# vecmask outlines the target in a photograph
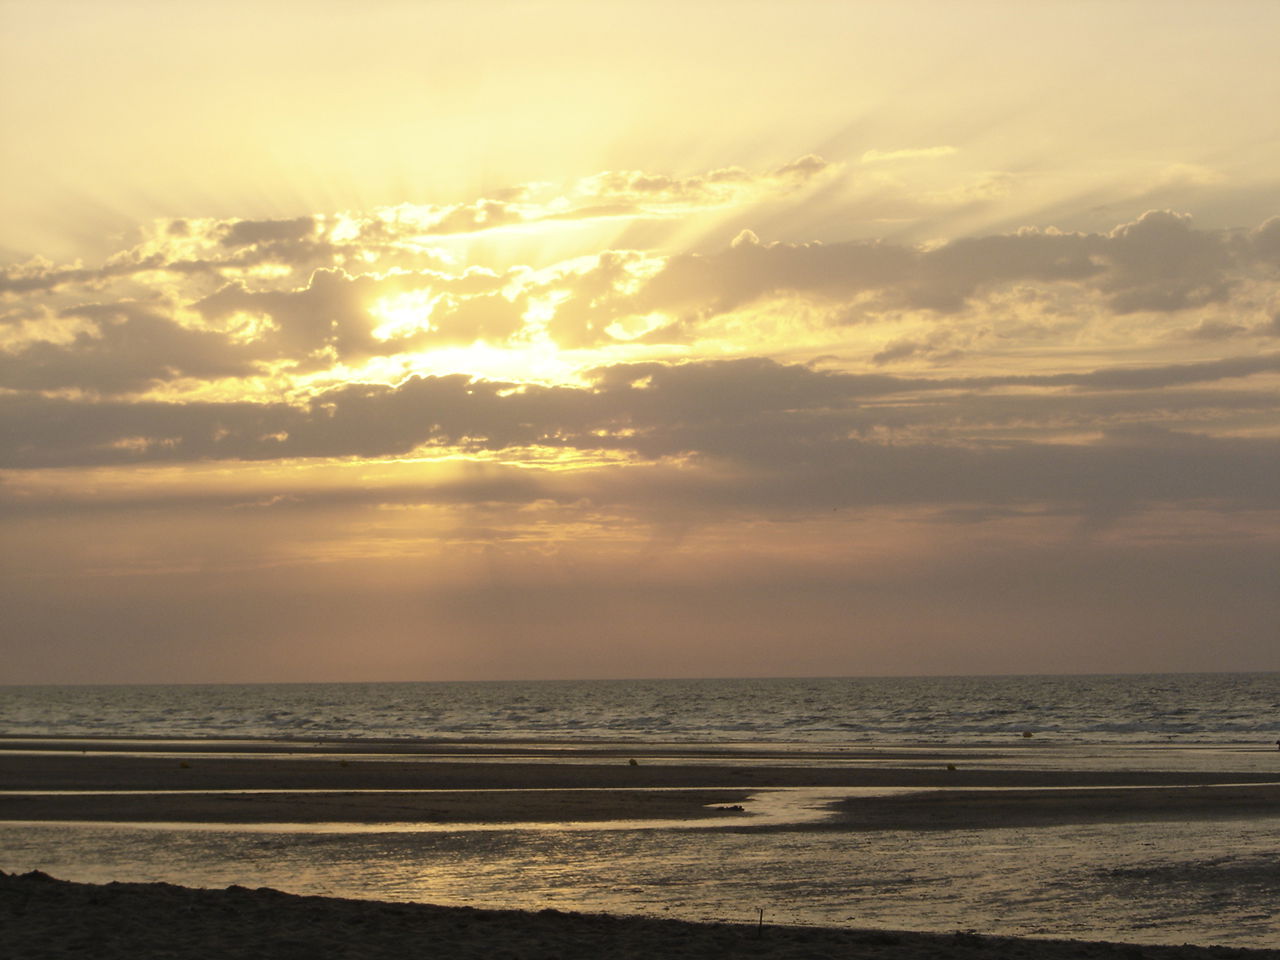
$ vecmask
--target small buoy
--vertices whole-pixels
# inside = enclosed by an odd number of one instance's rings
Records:
[[[1024,731],[1021,736],[1025,739],[1029,739],[1033,737],[1033,733],[1030,731]]]
[[[638,766],[638,761],[633,758],[628,760],[628,762],[630,766]]]
[[[948,763],[946,769],[950,771],[954,771],[957,769],[955,763]]]

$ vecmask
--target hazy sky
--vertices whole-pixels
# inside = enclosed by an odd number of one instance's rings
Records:
[[[574,2],[0,2],[0,509],[4,512],[0,682],[331,680],[1156,671],[1280,670],[1280,3],[1264,2]]]

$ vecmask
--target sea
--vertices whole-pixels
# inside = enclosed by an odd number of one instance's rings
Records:
[[[825,817],[825,805],[855,790],[766,790],[745,805],[767,830],[724,821],[425,826],[36,823],[0,822],[0,870],[41,870],[69,880],[164,881],[199,886],[266,886],[298,893],[478,906],[611,912],[722,921],[805,924],[905,930],[962,931],[1023,936],[1280,948],[1280,815],[1247,818],[916,831],[852,832],[785,828]],[[940,757],[969,767],[1173,770],[1280,774],[1280,673],[1151,675],[206,685],[0,686],[0,741],[91,737],[181,752],[211,741],[300,742],[367,741],[368,755],[406,744],[485,748],[492,763],[505,757],[561,759],[598,748],[644,749],[644,762],[734,762],[746,754],[798,765],[891,748],[894,765],[937,766]]]
[[[0,736],[247,737],[607,742],[762,743],[777,745],[1001,743],[1024,732],[1062,742],[1093,744],[1245,744],[1274,741],[1280,734],[1280,673],[1224,674],[1098,676],[907,677],[895,678],[593,680],[571,681],[79,686],[0,686]]]

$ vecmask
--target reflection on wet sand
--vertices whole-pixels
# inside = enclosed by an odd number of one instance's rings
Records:
[[[1212,942],[1259,946],[1275,942],[1274,835],[1280,827],[1280,788],[1262,764],[1235,766],[1239,752],[1203,753],[1194,769],[1161,769],[1150,750],[1130,762],[1117,750],[1098,768],[1042,767],[1044,752],[1020,767],[1005,753],[984,764],[953,751],[921,751],[880,764],[814,755],[795,763],[733,750],[681,756],[528,752],[501,761],[488,750],[439,758],[403,752],[373,756],[367,743],[317,756],[280,743],[249,757],[229,744],[205,753],[186,743],[180,758],[122,743],[94,751],[20,750],[0,755],[0,869],[40,870],[77,880],[160,880],[204,886],[267,885],[304,893],[489,906],[540,907],[742,920],[743,904],[768,904],[772,917],[789,922],[927,929],[970,928],[1023,935],[1107,938],[1142,943]]]

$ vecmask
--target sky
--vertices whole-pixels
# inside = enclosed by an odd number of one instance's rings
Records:
[[[0,0],[0,610],[0,683],[203,682],[1064,673],[1280,669],[1280,396],[1280,4],[1260,2],[942,0],[550,2]]]

